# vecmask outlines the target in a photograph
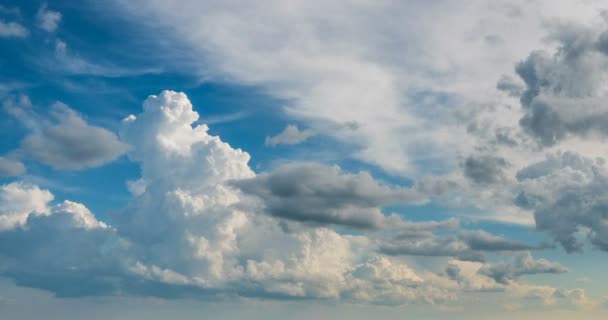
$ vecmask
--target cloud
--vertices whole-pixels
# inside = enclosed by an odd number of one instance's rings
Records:
[[[549,273],[553,274],[558,273],[566,273],[568,270],[560,264],[555,262],[551,262],[543,259],[534,260],[528,252],[515,256],[513,263],[504,263],[484,266],[478,272],[495,280],[499,283],[505,284],[524,275],[532,275],[536,274]]]
[[[455,220],[409,223],[394,215],[386,217],[387,228],[370,233],[340,234],[324,223],[286,231],[276,217],[248,204],[248,197],[239,183],[255,185],[277,197],[289,196],[339,208],[348,205],[367,207],[406,200],[417,201],[418,195],[409,189],[394,189],[378,184],[368,173],[348,174],[335,167],[310,164],[295,164],[257,175],[248,167],[249,155],[208,133],[208,127],[203,124],[193,126],[199,118],[185,94],[168,91],[146,98],[142,112],[124,119],[120,133],[121,139],[131,145],[127,156],[140,165],[139,193],[123,208],[110,215],[112,224],[100,221],[82,204],[66,201],[54,205],[51,192],[23,183],[15,183],[2,186],[0,212],[12,220],[0,232],[0,274],[14,280],[19,285],[49,290],[59,296],[130,295],[172,298],[219,299],[236,296],[279,299],[312,299],[393,305],[412,303],[444,303],[458,299],[466,281],[457,281],[432,272],[418,270],[396,257],[382,254],[377,249],[383,238],[398,234],[403,242],[413,233],[456,232],[459,224]],[[515,248],[511,242],[476,232],[453,240],[463,249],[469,245],[499,250]],[[520,285],[516,278],[523,273],[513,271],[513,281],[503,287]],[[538,267],[529,267],[526,272],[540,272]],[[437,241],[451,248],[455,245]]]
[[[546,156],[545,160],[533,164],[520,170],[517,175],[521,185],[519,194],[515,199],[515,203],[522,207],[533,210],[537,229],[551,235],[567,252],[582,251],[583,245],[579,239],[578,234],[585,235],[595,246],[604,251],[608,250],[608,230],[606,226],[605,210],[608,200],[606,189],[608,185],[608,175],[602,161],[596,161],[571,152],[566,152]]]
[[[54,32],[57,28],[62,18],[62,14],[60,12],[49,10],[45,2],[38,10],[36,14],[37,23],[40,28],[47,32]]]
[[[0,231],[14,228],[23,225],[31,214],[37,215],[48,212],[48,203],[54,199],[53,195],[47,190],[40,189],[37,186],[16,182],[0,186]]]
[[[243,192],[261,198],[265,209],[270,215],[296,221],[324,224],[334,224],[366,229],[373,229],[381,227],[384,222],[384,216],[380,208],[390,204],[418,204],[426,201],[425,196],[412,189],[394,189],[381,185],[367,172],[352,174],[345,173],[337,166],[328,166],[312,163],[297,163],[283,166],[271,172],[262,174],[252,179],[232,182]]]
[[[55,103],[51,109],[55,122],[47,125],[41,124],[42,128],[40,132],[35,132],[25,137],[21,144],[23,149],[36,160],[57,169],[65,169],[76,170],[100,166],[115,159],[127,150],[127,145],[119,141],[115,134],[103,128],[88,124],[78,113],[61,103]]]
[[[29,35],[29,31],[22,25],[16,22],[7,22],[0,20],[0,37],[3,37],[7,38],[11,37],[20,38],[24,38],[28,36]]]
[[[26,172],[26,168],[24,164],[17,160],[5,157],[0,157],[0,176],[16,176],[21,175]]]
[[[300,131],[297,126],[293,125],[288,125],[283,131],[275,136],[270,137],[266,137],[265,144],[269,146],[275,146],[283,144],[292,145],[301,143],[305,141],[316,134],[313,130],[309,129]]]
[[[606,82],[605,72],[608,67],[608,51],[603,50],[608,28],[606,23],[589,27],[572,23],[555,24],[549,39],[557,43],[557,50],[553,53],[542,50],[534,51],[516,66],[516,72],[526,85],[520,97],[521,103],[526,112],[519,123],[544,146],[550,146],[572,135],[584,137],[591,133],[607,134],[605,129],[608,118],[608,114],[602,103],[606,98],[605,86]]]
[[[467,157],[464,163],[464,175],[469,179],[475,183],[486,184],[497,183],[504,179],[503,171],[508,165],[505,158],[487,155],[472,156]]]
[[[408,223],[403,224],[392,223],[398,232],[396,236],[380,244],[379,250],[383,253],[390,255],[433,256],[439,256],[452,257],[464,261],[484,262],[486,253],[527,251],[533,249],[531,245],[497,236],[481,230],[472,230],[460,231],[455,234],[451,234],[445,230],[455,230],[458,225],[454,219],[431,223],[426,222]],[[440,230],[438,234],[433,233]]]

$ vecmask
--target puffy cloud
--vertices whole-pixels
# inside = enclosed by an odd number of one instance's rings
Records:
[[[283,131],[275,136],[270,137],[266,137],[265,144],[269,146],[274,146],[283,144],[292,145],[301,143],[308,139],[316,134],[313,130],[309,129],[304,130],[300,131],[297,126],[293,125],[288,125]]]
[[[238,296],[290,299],[326,299],[383,304],[438,303],[457,299],[465,281],[457,281],[443,275],[414,269],[397,257],[384,255],[376,250],[384,237],[398,232],[400,236],[420,232],[423,239],[434,233],[458,230],[456,220],[411,223],[394,216],[384,218],[388,227],[372,234],[346,235],[324,226],[308,227],[286,231],[275,217],[249,206],[241,184],[259,185],[268,192],[282,190],[276,196],[294,195],[298,198],[321,194],[312,203],[326,203],[330,197],[338,198],[341,206],[352,200],[353,205],[369,207],[406,199],[416,200],[419,195],[408,189],[393,189],[380,185],[368,173],[348,174],[335,167],[306,164],[296,164],[257,176],[248,166],[249,155],[210,135],[206,125],[193,125],[199,118],[185,94],[164,91],[145,100],[142,113],[125,118],[120,137],[132,146],[127,155],[141,166],[138,195],[124,208],[111,216],[112,225],[101,222],[83,205],[68,201],[51,206],[52,195],[48,191],[18,183],[4,185],[6,203],[1,206],[15,221],[0,231],[0,274],[13,279],[20,285],[50,290],[60,296],[110,295],[122,294],[149,295],[171,298],[184,297],[192,298]],[[501,250],[514,249],[513,243],[477,232],[471,235],[454,236],[456,245],[444,244],[458,250],[472,247]],[[314,172],[326,174],[323,184],[315,183],[306,174],[319,178]],[[284,173],[286,185],[282,188],[276,179]],[[308,195],[297,188],[314,191]],[[523,273],[512,272],[514,279]],[[478,274],[491,283],[491,278]],[[302,184],[293,183],[296,177]]]
[[[26,168],[24,164],[17,160],[5,157],[0,157],[0,176],[17,176],[22,174],[26,172]]]
[[[384,222],[384,216],[381,210],[382,206],[393,204],[422,203],[426,201],[425,197],[416,190],[403,188],[395,189],[380,185],[368,172],[362,172],[355,174],[343,173],[339,167],[310,163],[297,163],[283,166],[269,173],[261,174],[254,178],[247,180],[236,181],[232,184],[245,193],[256,196],[262,200],[266,211],[274,216],[297,221],[325,224],[333,224],[372,229],[380,227]]]
[[[481,230],[477,230],[475,231],[464,231],[460,233],[459,238],[466,243],[472,250],[485,251],[514,251],[529,250],[533,248],[530,245],[496,236]]]
[[[535,260],[529,253],[522,253],[524,254],[517,255],[512,263],[503,263],[492,265],[483,266],[478,272],[489,277],[500,283],[505,284],[512,280],[524,275],[530,275],[546,273],[563,273],[569,271],[567,269],[557,262],[551,262],[544,259]]]
[[[589,27],[575,24],[559,24],[555,26],[550,39],[559,43],[555,54],[540,50],[534,51],[524,60],[517,65],[516,72],[525,83],[526,87],[521,96],[521,103],[526,112],[519,123],[543,145],[550,146],[571,135],[585,136],[591,133],[605,133],[608,114],[603,102],[606,98],[606,81],[605,72],[608,67],[608,53],[603,49],[608,28],[604,22],[602,25]]]
[[[15,182],[0,186],[0,231],[14,228],[23,225],[31,214],[43,214],[48,212],[48,203],[53,200],[53,196],[49,191],[41,189],[36,186]]]
[[[70,169],[75,170],[100,166],[115,159],[127,150],[127,145],[119,141],[115,134],[103,128],[88,124],[78,113],[61,103],[56,103],[52,108],[52,113],[57,122],[43,127],[42,131],[33,133],[26,137],[22,142],[22,148],[38,161],[57,169]]]
[[[37,22],[39,27],[47,32],[54,32],[57,28],[62,18],[62,14],[60,12],[49,10],[46,3],[41,6],[37,12],[36,16]]]
[[[503,169],[508,165],[504,158],[487,155],[482,155],[480,156],[468,156],[464,163],[464,175],[475,183],[488,184],[499,182],[504,179]]]
[[[533,210],[537,229],[545,232],[551,236],[563,246],[565,250],[569,252],[582,250],[583,245],[579,240],[578,234],[586,235],[594,245],[603,250],[608,250],[608,223],[605,216],[605,210],[608,199],[605,188],[608,184],[607,174],[602,161],[589,159],[572,152],[567,152],[547,156],[545,160],[536,163],[524,168],[518,172],[517,177],[520,181],[520,192],[515,199],[516,205]]]
[[[10,37],[23,38],[28,36],[29,35],[29,31],[22,25],[16,22],[7,22],[0,20],[0,37]]]

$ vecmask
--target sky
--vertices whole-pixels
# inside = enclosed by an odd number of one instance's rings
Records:
[[[608,276],[608,171],[606,143],[608,123],[608,2],[596,0],[336,1],[227,1],[197,0],[21,1],[1,0],[0,11],[0,316],[13,319],[251,319],[573,319],[605,319],[608,315]]]

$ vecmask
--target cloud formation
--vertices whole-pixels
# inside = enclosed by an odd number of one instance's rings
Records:
[[[274,136],[270,137],[266,137],[265,144],[269,146],[275,146],[283,144],[288,145],[292,145],[301,143],[305,141],[316,134],[312,129],[299,130],[297,126],[293,125],[288,125],[282,132]]]
[[[296,163],[283,166],[271,172],[261,174],[254,178],[246,180],[236,181],[233,184],[246,194],[254,195],[262,200],[264,208],[270,215],[296,221],[324,224],[334,224],[366,229],[375,229],[381,227],[384,223],[384,216],[381,210],[383,206],[394,204],[419,204],[427,201],[426,196],[413,189],[401,188],[394,189],[379,184],[368,172],[362,172],[355,174],[343,173],[339,167],[312,163]]]
[[[62,18],[62,13],[48,9],[48,6],[45,2],[39,9],[36,14],[36,19],[39,27],[47,32],[53,32],[57,29],[60,22]]]

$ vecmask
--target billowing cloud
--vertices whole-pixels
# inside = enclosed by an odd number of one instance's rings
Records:
[[[504,158],[487,155],[483,155],[479,156],[471,156],[467,157],[464,163],[464,175],[475,183],[486,184],[499,182],[504,179],[504,175],[503,171],[508,164]]]
[[[265,143],[266,145],[271,146],[282,145],[280,144],[292,145],[301,143],[305,141],[316,134],[312,129],[300,130],[297,126],[293,125],[288,125],[282,132],[274,136],[266,138]]]
[[[526,112],[519,123],[543,145],[550,146],[571,135],[585,136],[591,133],[606,134],[606,123],[608,123],[608,111],[603,104],[606,98],[606,71],[608,67],[608,52],[606,48],[608,28],[605,22],[600,25],[591,27],[574,24],[562,24],[555,26],[550,39],[558,43],[558,49],[553,53],[540,50],[534,51],[524,60],[517,65],[516,72],[525,83],[526,87],[521,96],[521,103]]]
[[[455,277],[418,270],[396,257],[378,252],[378,243],[395,232],[404,243],[415,232],[440,239],[434,232],[456,232],[458,225],[456,220],[417,222],[407,222],[395,215],[386,217],[387,227],[369,234],[348,235],[339,233],[324,224],[286,231],[274,215],[265,214],[260,208],[247,206],[248,200],[244,191],[255,186],[273,197],[293,196],[297,201],[306,200],[324,210],[327,206],[341,209],[345,206],[373,207],[396,201],[418,201],[418,195],[409,189],[388,188],[379,184],[368,173],[348,174],[336,167],[308,164],[293,164],[258,176],[248,167],[249,155],[209,134],[206,124],[192,126],[199,118],[185,94],[169,91],[145,99],[142,113],[124,118],[120,135],[122,140],[131,145],[127,155],[141,166],[138,195],[124,208],[111,215],[111,224],[99,221],[83,204],[67,201],[53,205],[51,192],[21,183],[3,185],[2,215],[11,221],[0,232],[0,274],[15,280],[16,284],[49,290],[60,296],[77,296],[130,294],[174,298],[181,297],[200,298],[236,296],[294,299],[323,299],[380,304],[441,303],[457,299],[466,282]],[[451,243],[438,242],[453,250],[517,250],[524,246],[483,233],[455,235]],[[515,280],[503,285],[482,274],[489,287],[509,288],[522,285],[516,280],[520,275],[541,271],[533,265],[526,270],[506,273]],[[287,198],[278,198],[278,203],[290,204]]]
[[[297,163],[283,166],[269,173],[261,174],[254,178],[247,180],[236,181],[232,184],[245,193],[256,196],[262,200],[266,211],[273,216],[304,222],[313,222],[323,224],[333,224],[372,229],[380,227],[384,222],[384,216],[380,208],[390,204],[409,204],[426,202],[426,197],[413,189],[401,188],[391,188],[381,185],[367,172],[352,174],[345,173],[337,166],[328,166],[312,163]]]
[[[48,212],[48,204],[55,197],[47,190],[40,189],[36,186],[16,182],[0,186],[0,231],[4,230],[11,229],[17,226],[23,225],[31,214],[43,214]]]
[[[517,176],[521,184],[521,191],[515,199],[517,205],[534,210],[536,228],[549,234],[569,252],[582,250],[583,246],[579,239],[578,234],[586,235],[593,244],[604,251],[608,250],[608,223],[605,216],[606,207],[608,203],[608,195],[605,190],[608,185],[608,175],[601,160],[592,160],[571,152],[550,155],[544,160],[531,165],[519,171]]]
[[[127,150],[127,145],[119,141],[115,134],[103,128],[88,124],[78,113],[61,103],[57,103],[52,106],[52,113],[56,123],[48,124],[37,124],[42,128],[40,132],[33,133],[24,138],[22,142],[22,148],[36,160],[57,169],[70,169],[75,170],[100,166],[115,159]]]

